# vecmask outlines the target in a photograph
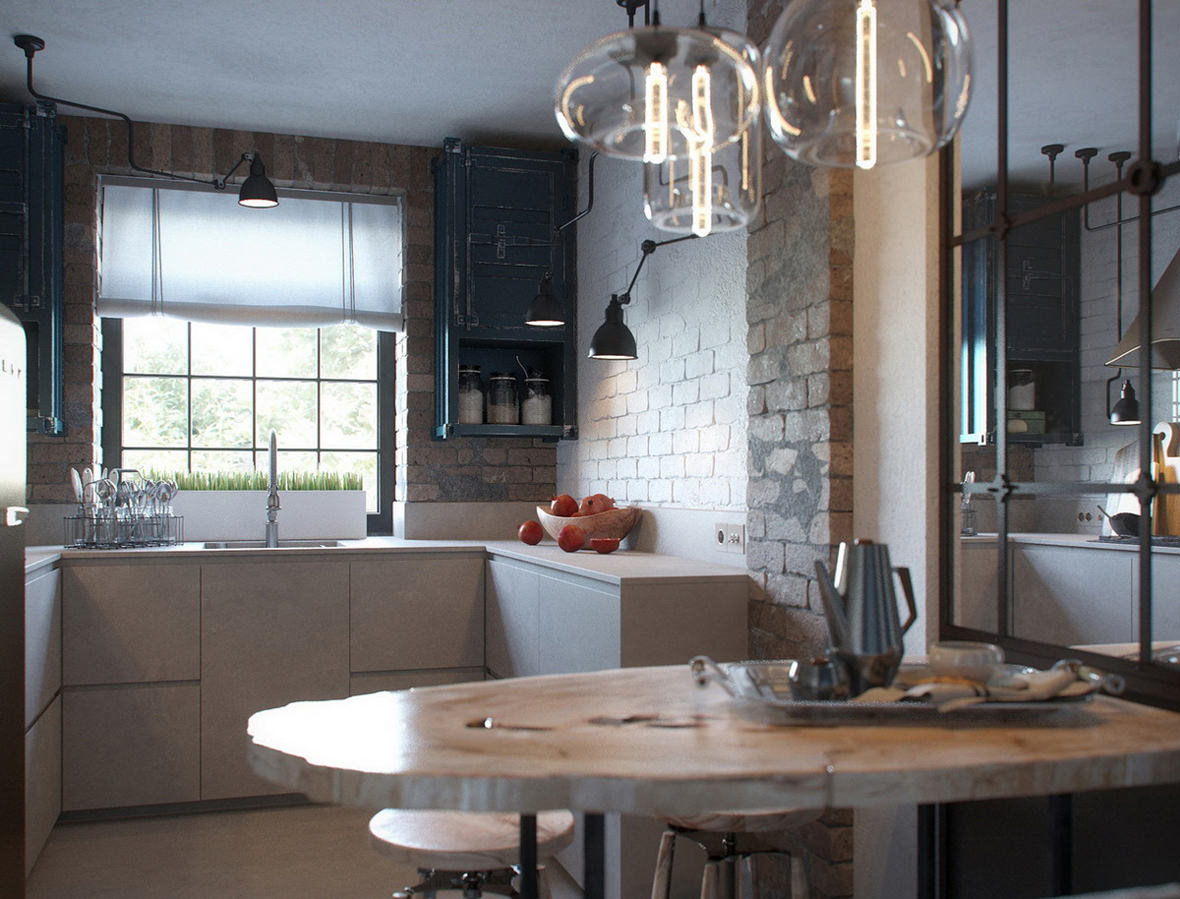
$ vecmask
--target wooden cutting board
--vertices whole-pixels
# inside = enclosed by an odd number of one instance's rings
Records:
[[[1160,485],[1170,484],[1175,485],[1180,484],[1180,423],[1166,422],[1157,424],[1153,431],[1153,476]],[[1160,495],[1153,521],[1153,534],[1160,535],[1180,536],[1180,494]]]

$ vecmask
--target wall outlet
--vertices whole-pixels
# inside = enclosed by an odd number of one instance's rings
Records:
[[[745,524],[719,522],[714,525],[714,539],[719,548],[724,551],[740,554],[745,553]]]

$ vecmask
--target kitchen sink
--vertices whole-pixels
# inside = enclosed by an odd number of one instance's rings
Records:
[[[205,549],[250,549],[267,548],[265,540],[236,540],[234,541],[206,541],[203,545]],[[341,541],[335,540],[279,540],[277,548],[336,548],[344,545]]]

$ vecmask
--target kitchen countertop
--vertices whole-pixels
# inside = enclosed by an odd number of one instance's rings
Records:
[[[588,550],[566,554],[549,540],[532,547],[513,541],[449,540],[409,540],[388,536],[374,536],[361,539],[339,541],[339,547],[307,546],[271,548],[206,548],[204,542],[189,542],[168,546],[108,550],[64,548],[59,546],[27,547],[26,552],[26,575],[64,560],[124,560],[129,557],[158,559],[182,559],[190,561],[199,556],[212,555],[219,557],[264,558],[279,554],[282,558],[345,554],[360,556],[399,554],[403,553],[484,552],[493,557],[526,562],[559,572],[587,577],[613,584],[702,580],[745,580],[748,575],[743,567],[713,564],[682,557],[626,550],[604,555]]]
[[[1009,540],[1014,543],[1074,547],[1078,547],[1119,552],[1138,552],[1138,543],[1108,542],[1099,541],[1097,534],[1044,533],[1027,532],[1015,532],[1009,534]],[[997,534],[991,533],[959,538],[964,545],[995,545]],[[1151,552],[1172,555],[1180,555],[1180,547],[1160,546],[1153,546]]]

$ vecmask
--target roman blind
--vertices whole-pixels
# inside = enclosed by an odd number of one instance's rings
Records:
[[[352,322],[388,332],[402,329],[403,220],[401,198],[281,191],[279,207],[252,210],[238,205],[236,193],[156,180],[106,178],[102,186],[100,291],[97,308],[101,316],[120,317],[159,314],[195,321],[254,325],[319,326]]]

